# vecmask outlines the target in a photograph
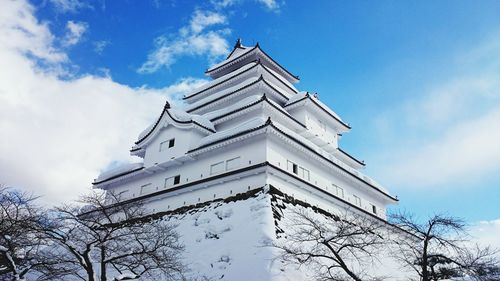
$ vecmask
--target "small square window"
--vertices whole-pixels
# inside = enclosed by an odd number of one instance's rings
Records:
[[[159,151],[163,151],[174,146],[175,144],[175,139],[169,139],[171,140],[167,140],[160,143],[160,146]]]
[[[180,175],[176,175],[174,178],[174,185],[176,185],[180,183]]]

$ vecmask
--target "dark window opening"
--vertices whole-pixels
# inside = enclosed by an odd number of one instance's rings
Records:
[[[298,174],[298,165],[297,164],[293,164],[293,169],[292,167],[293,173]]]
[[[174,147],[175,143],[175,139],[171,139],[170,141],[169,139],[169,147],[168,145],[169,148]]]
[[[372,205],[372,210],[374,214],[377,214],[377,209],[375,205]]]
[[[178,175],[174,177],[174,185],[181,183],[180,182],[180,175]]]

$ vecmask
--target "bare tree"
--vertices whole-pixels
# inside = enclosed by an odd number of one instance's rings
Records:
[[[175,226],[160,219],[149,218],[141,203],[121,203],[119,197],[109,193],[106,198],[104,194],[95,193],[82,199],[83,207],[67,206],[56,209],[54,222],[58,226],[51,228],[47,233],[59,246],[53,250],[58,252],[57,260],[64,269],[74,272],[79,279],[88,281],[131,280],[147,276],[163,280],[178,280],[183,278],[184,267],[181,261],[181,253],[184,247],[178,242],[179,237],[175,230]]]
[[[472,278],[478,281],[500,281],[500,261],[499,259],[500,251],[494,249],[490,246],[483,247],[478,244],[476,244],[464,248],[457,257],[456,270],[462,275],[470,276]]]
[[[465,224],[461,219],[453,217],[441,215],[434,215],[426,221],[420,224],[413,215],[404,213],[398,213],[391,216],[392,221],[413,236],[399,234],[394,236],[397,247],[396,246],[395,256],[402,264],[413,269],[420,277],[421,281],[441,280],[453,277],[469,276],[481,280],[497,280],[499,279],[492,279],[494,275],[499,273],[498,260],[496,257],[497,252],[489,247],[482,248],[477,245],[473,247],[467,247],[469,243]]]
[[[308,267],[317,274],[316,280],[354,280],[358,281],[372,279],[363,269],[376,260],[377,251],[385,242],[380,233],[383,227],[380,223],[369,217],[357,214],[348,210],[340,215],[320,214],[305,209],[300,211],[292,211],[288,218],[289,222],[282,238],[274,246],[281,250],[280,258],[286,262]]]
[[[50,257],[50,252],[48,249],[50,242],[44,235],[43,229],[45,229],[47,224],[47,215],[45,211],[34,203],[37,198],[30,194],[9,188],[0,187],[0,280],[24,280],[28,274],[32,275],[33,279],[42,280],[46,280],[60,276],[60,272],[54,269],[54,262]],[[40,275],[39,272],[50,272],[50,275]]]

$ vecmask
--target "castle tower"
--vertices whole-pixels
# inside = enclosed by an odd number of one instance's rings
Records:
[[[140,134],[130,153],[143,158],[144,162],[124,166],[101,174],[93,183],[94,187],[119,194],[123,200],[142,200],[152,212],[172,211],[180,208],[235,197],[271,187],[275,190],[311,205],[332,212],[339,209],[349,209],[382,221],[386,221],[386,206],[398,202],[386,189],[361,172],[365,164],[338,147],[340,137],[351,130],[350,126],[332,110],[320,101],[316,94],[300,91],[294,86],[300,79],[268,55],[258,44],[252,47],[243,46],[239,39],[234,48],[224,61],[209,68],[205,73],[214,79],[183,98],[187,105],[182,109],[172,108],[167,102],[156,122]],[[273,279],[259,275],[255,280]],[[264,235],[267,229],[258,230]]]

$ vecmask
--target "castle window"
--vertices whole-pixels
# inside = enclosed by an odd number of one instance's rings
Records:
[[[226,170],[231,170],[236,168],[240,166],[240,157],[235,157],[237,158],[230,159],[226,161]]]
[[[361,206],[361,201],[360,197],[359,197],[355,195],[353,195],[353,196],[355,200],[355,205],[362,207]]]
[[[301,176],[303,178],[307,180],[310,180],[310,175],[309,170],[306,169],[302,167],[300,167],[299,173],[300,171],[299,176]]]
[[[375,205],[372,205],[372,212],[375,214],[377,214],[377,209]]]
[[[343,188],[340,187],[334,184],[331,184],[335,187],[336,191],[336,195],[341,198],[344,198],[344,192]]]
[[[175,143],[175,139],[169,139],[171,140],[167,140],[160,143],[160,146],[159,151],[163,151],[168,149],[169,148],[174,147]]]
[[[224,171],[224,161],[210,165],[210,174],[216,174]]]
[[[128,197],[129,190],[125,190],[120,192],[117,194],[117,199],[120,200],[124,199],[124,198]]]
[[[176,185],[180,183],[180,175],[176,175],[176,176],[169,177],[165,179],[165,184],[164,186],[165,188],[170,187],[174,185]]]
[[[287,169],[288,171],[292,171],[294,174],[298,174],[298,165],[288,160],[287,161]]]
[[[147,183],[149,184],[142,185],[140,191],[141,196],[143,194],[149,193],[152,190],[150,190],[152,186],[152,184],[151,183]]]

